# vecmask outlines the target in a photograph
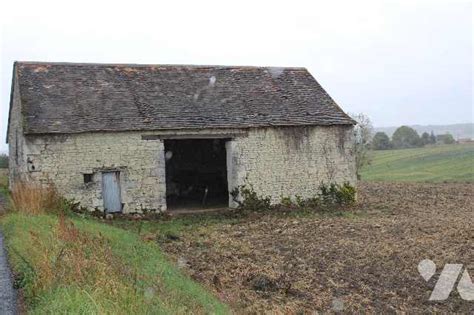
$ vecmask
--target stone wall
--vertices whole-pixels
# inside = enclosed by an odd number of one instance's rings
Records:
[[[23,150],[25,141],[23,134],[23,121],[20,108],[20,97],[18,80],[16,79],[17,74],[14,70],[13,86],[12,90],[10,111],[9,114],[9,120],[7,138],[9,145],[9,185],[11,189],[15,179],[19,177],[22,170],[26,170],[26,157],[25,159]]]
[[[321,182],[355,182],[355,171],[353,151],[352,126],[267,128],[244,130],[230,130],[226,129],[149,132],[89,133],[66,135],[21,136],[21,127],[12,113],[9,137],[11,160],[16,149],[15,145],[19,143],[19,163],[10,164],[14,170],[11,181],[21,178],[43,183],[53,182],[59,191],[67,198],[73,198],[88,208],[103,210],[101,171],[120,170],[121,196],[125,212],[139,212],[144,210],[161,211],[166,210],[166,194],[164,149],[163,140],[153,135],[163,137],[175,135],[199,137],[200,135],[222,137],[229,134],[234,138],[226,144],[229,190],[241,185],[252,185],[258,194],[271,196],[273,202],[279,202],[281,196],[292,196],[299,195],[304,198],[313,196]],[[92,174],[92,182],[84,183],[84,174]],[[21,142],[15,142],[15,130],[20,130]]]
[[[356,181],[355,168],[353,132],[351,126],[339,126],[319,127],[288,127],[257,129],[249,132],[248,137],[243,137],[229,143],[227,147],[228,153],[228,180],[232,187],[243,185],[252,185],[253,189],[261,196],[270,196],[273,203],[279,203],[282,197],[294,197],[298,195],[304,198],[314,197],[321,183],[337,182],[338,183],[349,182],[354,185]]]
[[[92,133],[72,135],[48,136],[27,136],[25,145],[28,164],[27,177],[31,179],[45,183],[52,181],[63,196],[75,199],[85,206],[103,210],[102,189],[102,171],[120,171],[120,182],[122,203],[124,204],[123,212],[139,212],[145,209],[155,211],[161,211],[166,209],[165,190],[165,178],[163,145],[162,141],[142,141],[140,133],[133,132],[131,133]],[[84,180],[84,174],[92,174],[92,181],[86,184]]]

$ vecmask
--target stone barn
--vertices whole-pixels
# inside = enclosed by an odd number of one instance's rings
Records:
[[[126,213],[180,209],[237,206],[228,192],[242,185],[251,186],[258,195],[271,197],[273,203],[279,202],[282,197],[313,197],[321,183],[355,183],[353,129],[354,121],[348,117],[305,68],[286,68],[214,66],[94,64],[17,62],[14,64],[7,138],[10,155],[10,185],[20,180],[44,184],[52,183],[64,197],[75,199],[87,208]]]

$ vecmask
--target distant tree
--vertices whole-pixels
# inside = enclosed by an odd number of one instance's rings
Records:
[[[406,126],[400,126],[394,133],[392,137],[392,144],[394,148],[407,148],[420,147],[422,144],[421,139],[418,134],[413,128]]]
[[[372,159],[372,151],[370,148],[370,144],[373,134],[373,128],[372,124],[370,120],[366,115],[361,113],[357,114],[351,114],[351,116],[357,123],[354,129],[355,137],[355,154],[356,170],[357,178],[360,179],[360,171],[365,165],[369,165]]]
[[[389,138],[385,132],[377,132],[374,136],[372,142],[372,149],[375,150],[383,150],[390,149],[391,147],[390,139]]]
[[[456,142],[454,138],[451,134],[447,133],[445,136],[444,141],[445,144],[454,144]]]
[[[452,144],[456,142],[454,138],[450,133],[447,133],[443,135],[437,135],[437,142],[439,143],[448,144]]]
[[[425,145],[430,144],[430,136],[427,132],[423,132],[422,136],[421,137],[421,141],[422,145]]]
[[[8,155],[4,154],[0,154],[0,168],[8,168]]]
[[[436,137],[433,131],[431,131],[430,138],[430,142],[428,143],[432,144],[436,144]]]

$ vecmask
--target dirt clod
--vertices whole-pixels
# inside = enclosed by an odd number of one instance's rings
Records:
[[[265,275],[259,274],[261,275],[252,276],[249,280],[250,283],[252,288],[257,291],[268,292],[272,292],[278,290],[278,286],[276,281]]]

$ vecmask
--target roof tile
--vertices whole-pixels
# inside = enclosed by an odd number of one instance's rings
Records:
[[[16,64],[23,110],[26,120],[25,133],[75,133],[97,131],[149,130],[199,128],[243,128],[271,126],[316,125],[354,124],[353,120],[343,112],[305,68],[281,68],[168,65],[123,65],[19,62]]]

